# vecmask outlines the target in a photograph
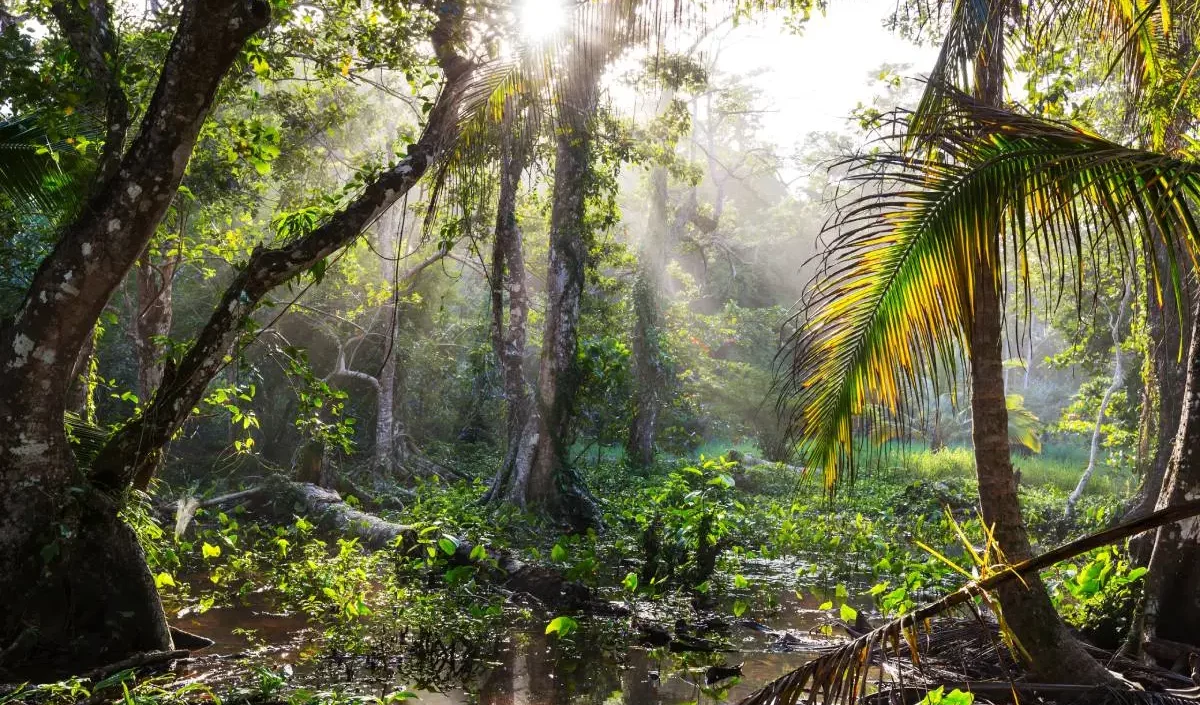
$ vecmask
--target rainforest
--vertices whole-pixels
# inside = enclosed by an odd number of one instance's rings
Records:
[[[1196,0],[29,0],[0,0],[0,705],[794,705],[1149,704],[1200,702],[1200,2]]]

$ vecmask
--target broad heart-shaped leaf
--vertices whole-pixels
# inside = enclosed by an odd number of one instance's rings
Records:
[[[545,634],[557,634],[560,638],[568,635],[577,629],[578,625],[577,621],[568,616],[559,616],[550,621],[545,629]]]
[[[629,572],[624,579],[622,583],[626,590],[630,592],[636,592],[638,587],[639,581],[638,575],[634,572]]]
[[[444,536],[438,539],[438,547],[448,556],[450,556],[454,554],[458,547],[458,542],[453,538],[448,536]]]
[[[221,556],[221,547],[204,542],[202,546],[202,556],[205,558],[213,558]]]
[[[735,601],[732,607],[732,612],[735,617],[740,618],[748,609],[749,605],[744,601],[739,599]]]
[[[856,620],[858,613],[854,608],[847,604],[843,603],[840,607],[840,615],[841,619],[847,622],[853,622]]]

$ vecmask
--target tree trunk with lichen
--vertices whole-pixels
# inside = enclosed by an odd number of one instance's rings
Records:
[[[157,88],[139,132],[127,152],[111,141],[104,151],[116,155],[111,170],[104,162],[93,194],[77,219],[63,230],[54,250],[42,263],[15,318],[0,330],[0,366],[8,379],[0,397],[0,517],[0,588],[7,605],[0,615],[0,672],[9,677],[43,678],[115,660],[133,652],[169,649],[172,642],[155,588],[136,537],[118,515],[126,485],[105,490],[81,475],[67,443],[63,419],[73,369],[109,298],[147,246],[178,187],[197,136],[218,87],[248,37],[268,23],[270,10],[265,3],[227,0],[196,0],[186,3]],[[112,26],[97,26],[70,6],[56,8],[75,49],[87,58],[111,39]],[[101,52],[92,78],[114,58]]]
[[[500,183],[496,225],[492,252],[491,295],[491,334],[493,348],[502,377],[505,405],[506,456],[484,500],[499,501],[502,493],[518,486],[510,480],[515,472],[530,461],[523,453],[526,429],[534,403],[524,373],[529,305],[528,280],[523,254],[523,238],[516,213],[517,199],[521,177],[527,165],[530,152],[525,136],[519,133],[520,121],[512,99],[506,103],[500,149]],[[507,323],[505,319],[505,297],[507,293]],[[515,503],[519,498],[508,498]]]
[[[72,366],[110,297],[147,246],[177,190],[200,129],[216,93],[247,38],[269,23],[269,5],[258,0],[192,0],[184,3],[176,34],[138,135],[110,169],[103,158],[95,192],[74,223],[64,229],[53,252],[43,262],[16,316],[0,330],[0,367],[14,380],[0,391],[0,585],[8,603],[0,618],[0,678],[46,678],[123,658],[130,653],[168,649],[172,641],[154,584],[135,536],[117,514],[134,477],[156,463],[156,455],[184,421],[237,344],[243,325],[268,293],[346,245],[415,184],[452,141],[462,99],[474,65],[455,51],[463,15],[456,2],[431,7],[438,18],[430,37],[446,81],[419,140],[409,147],[409,155],[365,186],[357,198],[307,235],[274,248],[257,248],[229,286],[213,314],[177,366],[168,366],[153,398],[96,455],[85,477],[76,465],[66,439],[63,415]],[[112,59],[113,52],[93,51],[84,33],[97,22],[75,16],[71,4],[54,4],[74,48],[83,55]]]
[[[1146,312],[1151,375],[1147,381],[1147,404],[1152,422],[1140,432],[1147,436],[1152,449],[1144,463],[1144,473],[1139,491],[1123,518],[1127,520],[1147,515],[1155,509],[1164,483],[1183,411],[1183,398],[1180,393],[1187,383],[1187,360],[1192,313],[1191,299],[1194,288],[1189,277],[1184,277],[1181,287],[1182,301],[1176,295],[1175,289],[1164,282],[1160,291],[1155,291],[1155,271],[1148,265],[1145,275],[1147,293]],[[1147,248],[1147,259],[1153,258],[1155,268],[1165,276],[1171,267],[1166,245],[1152,229]],[[1142,535],[1129,542],[1134,563],[1144,566],[1149,562],[1154,536]],[[1159,306],[1159,292],[1163,300]]]
[[[525,509],[534,510],[576,529],[595,524],[597,517],[594,503],[571,466],[568,454],[579,384],[579,372],[577,360],[578,327],[590,236],[586,219],[586,198],[590,190],[593,135],[591,121],[596,109],[599,83],[604,64],[579,46],[569,61],[567,91],[559,110],[557,130],[547,287],[548,300],[538,380],[534,396],[534,408],[524,423],[519,440],[509,445],[510,462],[504,462],[488,493],[489,501],[504,501]]]

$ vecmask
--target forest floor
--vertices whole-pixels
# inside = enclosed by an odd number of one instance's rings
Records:
[[[981,540],[968,452],[951,449],[896,455],[862,471],[850,488],[833,498],[792,470],[766,465],[743,467],[717,456],[666,462],[639,473],[604,455],[584,473],[602,508],[604,525],[598,532],[565,537],[528,516],[481,507],[483,480],[418,483],[412,496],[397,492],[395,502],[346,496],[345,501],[413,529],[417,550],[370,550],[352,537],[334,535],[300,511],[291,522],[265,521],[247,503],[201,509],[177,537],[172,521],[155,520],[147,505],[128,514],[141,533],[173,626],[214,639],[214,645],[155,677],[120,672],[102,683],[79,680],[16,691],[0,700],[60,703],[124,698],[127,705],[226,700],[314,705],[329,703],[388,703],[414,697],[430,703],[512,703],[623,702],[629,705],[734,701],[810,659],[817,650],[844,638],[845,627],[892,616],[961,582],[945,558],[971,570],[959,531],[977,545]],[[1070,448],[1050,446],[1043,457],[1019,459],[1027,523],[1042,548],[1110,524],[1119,515],[1127,484],[1118,470],[1104,471],[1071,523],[1062,519],[1066,497],[1079,471]],[[1119,638],[1137,582],[1115,551],[1100,550],[1045,574],[1062,613],[1101,646]],[[546,604],[491,581],[487,564],[501,554],[553,570],[590,591],[590,607]],[[492,459],[461,452],[462,470],[488,467]],[[453,560],[460,546],[471,546],[471,563]],[[181,489],[163,485],[158,497],[180,496]]]

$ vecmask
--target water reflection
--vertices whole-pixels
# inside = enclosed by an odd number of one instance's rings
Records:
[[[244,663],[278,668],[284,663],[294,663],[293,686],[324,690],[341,689],[378,695],[402,688],[414,689],[428,705],[677,705],[736,701],[812,658],[813,651],[772,652],[779,636],[733,625],[730,641],[736,651],[705,654],[671,654],[667,649],[602,648],[603,639],[585,629],[575,633],[567,644],[532,627],[515,629],[485,645],[465,645],[433,635],[419,649],[416,640],[378,645],[377,653],[351,656],[329,652],[327,644],[319,646],[319,635],[299,617],[278,615],[262,609],[242,607],[219,609],[178,622],[179,626],[217,640],[211,654],[193,664],[192,675],[209,667],[216,672],[228,667],[231,654],[248,657]],[[769,620],[774,624],[806,635],[820,615],[810,597],[803,600],[782,598],[782,610]],[[705,686],[705,672],[711,665],[741,665],[742,677]],[[272,647],[248,654],[252,641],[267,642]],[[252,630],[256,638],[248,640],[245,630]]]

